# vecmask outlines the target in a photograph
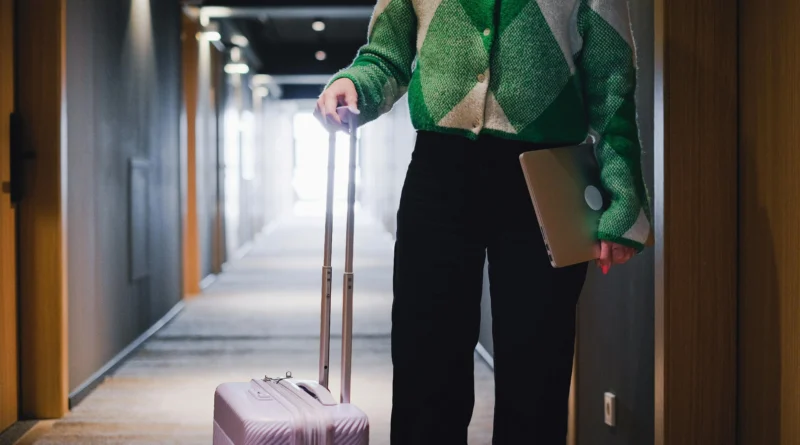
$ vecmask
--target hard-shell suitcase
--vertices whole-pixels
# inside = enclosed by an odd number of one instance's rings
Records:
[[[339,108],[339,115],[348,119],[350,138],[348,192],[347,199],[346,250],[343,290],[342,373],[340,403],[336,401],[327,388],[329,371],[332,268],[333,185],[335,160],[335,133],[331,131],[328,158],[328,183],[326,210],[324,256],[322,275],[322,290],[319,381],[296,380],[289,374],[282,378],[253,379],[249,382],[223,383],[217,387],[214,402],[214,422],[213,445],[366,445],[369,439],[369,423],[367,415],[350,402],[351,359],[352,353],[353,263],[353,246],[356,154],[357,147],[356,118],[357,111]]]

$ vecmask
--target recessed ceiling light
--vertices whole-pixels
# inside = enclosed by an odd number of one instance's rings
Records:
[[[319,61],[323,61],[326,59],[327,55],[324,51],[317,51],[315,55],[315,58]]]
[[[254,86],[262,86],[266,85],[272,81],[272,77],[266,74],[257,74],[252,77],[252,82]]]
[[[231,50],[231,61],[236,62],[240,62],[241,58],[241,49],[238,47],[233,47]]]
[[[231,37],[231,43],[239,47],[247,47],[249,43],[248,39],[245,37],[241,35],[235,35]]]
[[[204,32],[201,32],[197,34],[198,41],[202,38],[210,42],[218,41],[221,40],[221,35],[219,32],[213,31],[208,31]]]
[[[249,65],[242,63],[230,63],[225,65],[224,69],[226,73],[231,74],[247,74],[249,71]]]
[[[314,21],[312,24],[312,28],[314,31],[321,32],[325,30],[326,26],[326,24],[322,21],[317,20],[319,21]]]

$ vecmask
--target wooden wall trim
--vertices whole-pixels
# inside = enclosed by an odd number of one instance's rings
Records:
[[[20,206],[19,248],[20,252],[20,309],[21,413],[23,417],[36,419],[59,418],[68,411],[67,345],[66,202],[66,112],[65,78],[66,30],[66,0],[26,0],[16,2],[17,36],[17,109],[23,122],[22,141],[26,148],[35,152],[36,158],[25,165],[25,195]]]
[[[16,264],[16,235],[15,212],[10,199],[10,126],[9,116],[13,111],[14,103],[13,38],[13,0],[0,0],[0,183],[3,189],[0,193],[0,432],[17,420],[18,410],[18,378]]]
[[[655,187],[654,192],[656,237],[655,368],[655,445],[736,444],[736,434],[737,193],[737,3],[724,0],[655,0]]]
[[[185,161],[184,177],[185,195],[183,229],[183,275],[184,297],[192,296],[200,293],[201,271],[201,263],[200,242],[198,230],[197,191],[197,128],[198,98],[198,71],[199,67],[198,56],[198,43],[196,35],[200,30],[199,26],[194,20],[183,14],[182,19],[182,58],[183,76],[184,118],[182,131],[185,135],[185,141],[182,148]]]

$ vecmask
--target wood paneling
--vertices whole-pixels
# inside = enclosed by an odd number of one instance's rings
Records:
[[[655,445],[735,444],[736,426],[737,205],[737,3],[726,0],[656,0],[655,29],[655,222],[656,228],[655,383]]]
[[[14,93],[13,50],[13,0],[0,0],[0,183],[3,189],[0,193],[0,432],[17,420],[18,402],[17,308],[16,281],[16,252],[15,213],[10,201],[9,187],[10,175],[9,115],[13,110]]]
[[[795,0],[771,0],[768,5],[752,0],[740,0],[740,83],[740,193],[739,382],[739,445],[800,444],[800,293],[800,208],[795,200],[800,196],[800,92],[797,84],[800,77],[800,3]]]
[[[201,271],[201,263],[200,243],[198,230],[197,185],[197,124],[198,102],[198,42],[196,35],[200,29],[199,25],[186,15],[182,15],[182,56],[184,109],[185,117],[183,130],[185,134],[184,155],[186,161],[185,170],[185,183],[186,191],[183,224],[183,283],[185,296],[197,295],[200,291]]]
[[[18,95],[17,103],[23,124],[22,144],[35,153],[36,159],[26,164],[25,196],[20,207],[20,225],[19,236],[20,262],[21,414],[28,418],[59,418],[68,411],[67,352],[66,217],[66,178],[63,172],[66,166],[65,117],[65,0],[27,0],[16,2]]]

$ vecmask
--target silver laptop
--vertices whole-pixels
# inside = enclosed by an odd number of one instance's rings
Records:
[[[598,254],[596,234],[600,217],[607,207],[608,201],[600,180],[600,171],[594,152],[594,145],[588,142],[579,145],[525,152],[519,157],[552,266],[558,268],[595,260]]]

